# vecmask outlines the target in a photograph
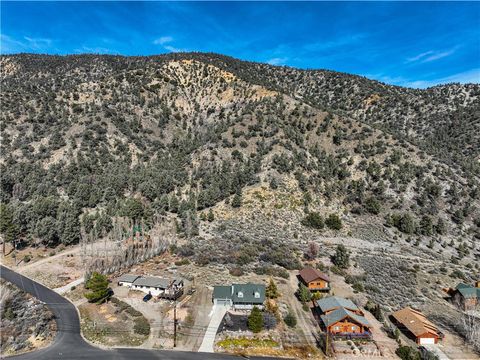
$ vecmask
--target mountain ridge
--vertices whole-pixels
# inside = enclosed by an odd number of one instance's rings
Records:
[[[236,58],[233,56],[212,52],[186,52],[164,53],[145,55],[129,55],[115,54],[85,53],[57,54],[20,52],[18,53],[0,54],[0,57],[8,58],[9,57],[40,57],[66,59],[78,57],[98,57],[132,59],[156,59],[160,58],[165,59],[188,58],[192,58],[199,55],[204,56],[209,56],[228,59],[232,61],[237,61],[248,64],[264,65],[269,67],[278,68],[286,68],[298,71],[313,72],[323,72],[336,73],[370,81],[384,86],[422,92],[437,88],[448,87],[452,85],[463,85],[468,86],[473,85],[475,86],[480,84],[474,82],[462,83],[454,81],[435,85],[424,88],[418,88],[400,85],[392,84],[368,77],[364,75],[351,73],[325,68],[302,68],[289,65],[277,65],[266,62],[254,61],[246,59]]]
[[[63,64],[70,59],[78,60],[99,58],[119,63],[126,62],[132,66],[137,61],[162,62],[178,59],[194,59],[218,66],[224,70],[234,73],[245,81],[287,94],[320,109],[337,112],[344,116],[349,116],[404,138],[420,146],[428,152],[435,153],[448,160],[451,166],[461,162],[467,168],[476,168],[478,172],[478,161],[480,157],[479,137],[480,129],[480,84],[450,84],[424,89],[411,89],[386,84],[359,76],[327,70],[300,70],[289,67],[283,67],[253,62],[246,62],[222,55],[206,53],[176,53],[163,55],[143,57],[136,57],[84,55],[52,56]],[[302,79],[292,86],[291,82],[279,81],[279,77],[288,77],[311,76],[321,77]],[[40,55],[22,55],[25,57],[39,59]],[[274,69],[272,74],[268,74],[269,69]],[[53,59],[49,54],[45,59]],[[312,90],[304,89],[308,85]],[[448,99],[448,103],[444,104],[444,99]]]
[[[278,82],[285,69],[272,67],[277,73],[252,68],[250,76],[264,72],[266,86],[248,80],[248,64],[237,62],[223,66],[212,65],[213,59],[205,60],[174,54],[160,59],[112,57],[95,55],[53,58],[38,55],[2,57],[2,101],[4,109],[1,116],[2,143],[1,170],[2,200],[18,227],[14,229],[26,243],[67,244],[79,241],[80,228],[108,230],[112,217],[127,216],[151,222],[159,215],[175,219],[180,234],[201,244],[206,212],[213,210],[218,222],[246,214],[251,222],[261,211],[280,217],[288,214],[297,232],[309,230],[308,215],[316,212],[325,218],[335,213],[345,223],[340,233],[346,235],[364,226],[373,226],[408,245],[451,254],[467,261],[477,254],[477,244],[480,237],[479,180],[475,167],[460,166],[414,144],[419,139],[400,135],[389,128],[361,118],[365,114],[362,103],[373,95],[364,93],[337,74],[316,83],[313,78],[302,78],[293,70],[289,70],[285,81]],[[472,87],[452,86],[458,91],[450,100],[452,109],[437,106],[442,100],[434,97],[428,105],[439,114],[456,113],[461,96],[469,101],[470,116],[464,119],[473,129],[477,124],[475,109],[478,86],[473,86],[471,100],[459,89]],[[405,128],[422,115],[421,108],[405,119]],[[469,152],[454,154],[467,161],[477,149],[473,145]],[[470,127],[462,127],[459,140],[476,140],[464,134]],[[388,111],[373,113],[390,119]],[[391,102],[394,113],[402,112]],[[277,82],[286,90],[274,89]],[[301,91],[308,100],[297,96]]]

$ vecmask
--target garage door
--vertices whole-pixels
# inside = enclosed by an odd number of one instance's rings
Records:
[[[435,344],[435,339],[433,338],[420,338],[420,345]]]

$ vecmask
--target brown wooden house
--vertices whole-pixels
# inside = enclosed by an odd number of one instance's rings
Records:
[[[320,313],[321,324],[325,331],[335,336],[344,337],[371,337],[371,326],[367,320],[363,315],[363,312],[350,300],[334,296],[331,297],[325,298],[316,301],[316,307]]]
[[[330,291],[331,287],[330,286],[330,281],[329,277],[325,274],[316,269],[312,268],[305,268],[300,271],[298,276],[300,281],[312,292],[318,292],[316,291],[326,292]]]
[[[424,314],[417,310],[407,307],[391,314],[390,318],[395,325],[408,337],[415,341],[418,345],[436,344],[441,337],[443,336],[436,326],[427,319]]]

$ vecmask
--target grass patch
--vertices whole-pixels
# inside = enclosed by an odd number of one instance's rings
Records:
[[[239,348],[244,348],[265,347],[274,348],[279,347],[279,343],[271,339],[267,339],[249,338],[242,337],[240,338],[228,338],[220,341],[216,344],[219,346],[226,349]]]

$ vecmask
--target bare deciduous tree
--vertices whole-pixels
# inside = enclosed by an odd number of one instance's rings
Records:
[[[461,322],[462,331],[466,341],[475,351],[480,352],[480,318],[478,314],[480,314],[480,306],[477,306],[476,310],[465,312],[462,317]]]
[[[313,260],[318,256],[319,248],[318,244],[312,241],[312,242],[309,243],[308,246],[307,250],[305,254],[305,257],[310,260]]]

